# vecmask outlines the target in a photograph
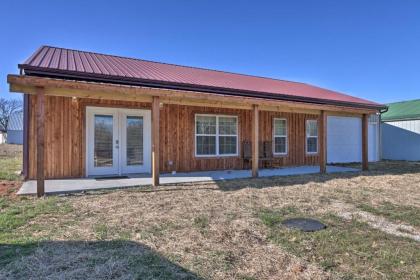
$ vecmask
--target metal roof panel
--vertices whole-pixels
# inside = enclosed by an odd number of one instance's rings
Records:
[[[128,78],[132,80],[157,82],[167,84],[185,85],[219,89],[227,89],[237,92],[245,91],[258,93],[263,96],[264,94],[324,100],[371,106],[381,108],[383,105],[370,101],[308,84],[241,74],[178,65],[110,55],[67,49],[46,46],[40,48],[27,60],[18,66],[26,70],[39,71],[46,73],[63,73],[69,76],[77,75],[82,78],[95,76],[105,80],[115,80]]]
[[[416,119],[420,119],[420,99],[415,100],[405,101],[387,104],[388,106],[388,111],[384,113],[381,115],[381,119],[384,121],[403,120]]]

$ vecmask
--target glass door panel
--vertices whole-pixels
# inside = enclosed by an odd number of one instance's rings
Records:
[[[87,118],[86,121],[86,163],[87,169],[86,173],[88,176],[93,175],[115,175],[119,173],[119,155],[118,151],[119,147],[118,142],[118,114],[114,108],[102,108],[88,107],[86,113]]]
[[[126,165],[129,166],[142,165],[143,163],[143,116],[127,116],[126,121]]]
[[[150,110],[144,110],[115,108],[93,107],[87,107],[86,112],[86,172],[87,176],[103,175],[119,175],[133,173],[149,173],[151,169],[151,115]]]
[[[114,136],[113,127],[113,115],[96,115],[95,113],[94,118],[94,167],[113,167],[113,134]]]
[[[150,111],[142,110],[127,110],[122,111],[120,116],[121,134],[121,171],[123,174],[134,173],[143,173],[150,172]]]

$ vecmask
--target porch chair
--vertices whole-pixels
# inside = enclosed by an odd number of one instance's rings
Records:
[[[259,141],[258,147],[259,151],[259,159],[262,163],[262,167],[266,168],[267,167],[272,167],[273,162],[272,143],[271,141]],[[252,142],[250,141],[245,140],[242,144],[243,150],[243,159],[245,163],[250,164],[252,160]]]

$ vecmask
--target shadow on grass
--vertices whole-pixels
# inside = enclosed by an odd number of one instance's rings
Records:
[[[117,279],[203,279],[168,259],[144,244],[131,241],[118,240],[116,241],[48,241],[36,243],[14,244],[0,244],[0,279]]]

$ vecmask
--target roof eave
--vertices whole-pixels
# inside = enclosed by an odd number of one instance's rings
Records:
[[[318,104],[344,106],[348,106],[358,108],[378,110],[386,109],[387,105],[377,104],[366,104],[333,100],[294,96],[283,94],[275,94],[264,92],[249,91],[207,86],[202,86],[190,84],[176,83],[153,80],[140,79],[136,78],[98,75],[93,73],[84,73],[81,76],[79,72],[66,71],[62,71],[59,69],[47,69],[40,67],[36,67],[25,64],[18,64],[19,69],[24,70],[26,75],[45,76],[55,78],[70,78],[76,80],[81,80],[97,82],[106,82],[110,83],[153,87],[158,88],[173,89],[190,91],[194,91],[239,96],[244,96],[258,98],[266,98],[280,100]]]

